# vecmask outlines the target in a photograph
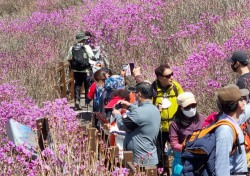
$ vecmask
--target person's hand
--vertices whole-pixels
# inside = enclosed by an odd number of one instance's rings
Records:
[[[113,115],[120,114],[121,114],[120,110],[118,110],[114,108],[113,109],[112,113]]]
[[[140,67],[137,67],[133,69],[133,74],[136,78],[136,76],[141,75]]]
[[[157,106],[158,109],[161,113],[162,109],[162,104],[159,103]]]
[[[106,123],[108,124],[104,124],[104,129],[108,129],[106,130],[110,131],[111,125],[110,123]]]
[[[129,109],[127,108],[133,104],[129,102],[124,100],[119,100],[117,104],[120,103],[121,103],[122,107],[122,108],[127,109]]]
[[[121,75],[123,77],[125,77],[126,73],[126,71],[125,70],[121,70],[120,76]]]

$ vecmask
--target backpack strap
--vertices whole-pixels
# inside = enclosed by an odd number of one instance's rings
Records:
[[[193,134],[190,138],[189,140],[192,141],[196,139],[197,138],[201,138],[205,136],[205,135],[209,133],[213,130],[222,125],[226,125],[230,126],[233,131],[233,136],[234,134],[233,141],[233,147],[231,152],[231,156],[235,151],[238,146],[239,152],[241,155],[241,149],[240,145],[241,145],[239,142],[238,133],[236,129],[233,124],[228,121],[229,120],[220,120],[213,124],[207,127],[193,133]]]
[[[173,90],[175,94],[176,98],[178,95],[178,91],[176,86],[173,82]]]
[[[157,85],[157,81],[154,81],[152,84],[153,99],[153,104],[157,103],[156,102],[157,96],[158,96]],[[176,86],[173,82],[173,87],[172,88],[175,94],[175,97],[179,96],[178,95],[178,91]]]
[[[152,101],[153,105],[156,103],[157,95],[157,87],[156,82],[155,80],[152,84],[152,88],[153,98],[153,103]]]

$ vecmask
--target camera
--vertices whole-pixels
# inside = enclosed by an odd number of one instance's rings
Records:
[[[117,110],[122,109],[122,105],[123,104],[119,103],[115,105],[115,109]]]
[[[127,64],[123,64],[121,68],[123,71],[126,71],[126,76],[132,76],[133,75],[133,71],[135,67],[135,64],[134,63],[131,63]]]

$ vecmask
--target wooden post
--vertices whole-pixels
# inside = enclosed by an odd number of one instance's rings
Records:
[[[136,169],[132,162],[127,162],[127,167],[125,167],[129,169],[129,176],[134,176],[135,172],[136,174]]]
[[[96,147],[97,143],[96,145],[97,135],[96,128],[90,128],[88,129],[88,133],[89,147],[89,151],[91,151],[95,152],[96,151]]]
[[[116,146],[111,146],[110,157],[111,155],[111,165],[114,166],[115,166],[116,162],[115,164],[116,159],[119,155],[119,148]]]
[[[133,152],[131,151],[123,151],[123,163],[124,167],[127,167],[127,163],[130,162],[132,163],[133,161]]]
[[[70,100],[74,100],[75,96],[74,87],[75,86],[74,81],[74,74],[73,70],[70,70],[70,75],[69,73],[70,81]]]
[[[146,166],[145,169],[146,176],[156,176],[157,174],[157,167],[155,166]]]
[[[96,121],[95,117],[95,113],[93,112],[91,116],[91,123],[90,123],[92,127],[95,127],[95,121]]]
[[[59,64],[61,68],[60,70],[61,80],[60,78],[61,89],[62,93],[61,91],[61,98],[67,97],[66,88],[66,82],[65,73],[64,64],[65,63],[61,62]]]
[[[69,63],[65,64],[63,63],[65,62],[59,62],[59,66],[55,69],[55,75],[61,76],[60,77],[59,82],[57,84],[59,85],[55,85],[55,87],[60,93],[60,97],[63,98],[67,97],[68,101],[72,101],[74,98],[74,73],[73,71],[69,69]],[[67,75],[66,73],[67,71]]]
[[[48,118],[39,118],[41,119],[37,119],[36,122],[37,130],[38,140],[39,146],[42,152],[46,146],[45,142],[44,144],[45,139],[47,143],[48,142],[50,141],[47,141],[49,136],[49,129]]]

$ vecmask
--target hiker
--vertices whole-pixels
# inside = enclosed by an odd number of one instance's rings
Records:
[[[108,59],[107,58],[106,54],[102,49],[102,53],[101,50],[101,46],[97,45],[95,42],[95,36],[93,35],[88,31],[87,32],[86,30],[85,35],[89,37],[88,38],[87,42],[91,47],[95,57],[97,60],[96,64],[94,65],[93,65],[92,69],[93,73],[101,68],[109,68],[109,66],[110,64]]]
[[[238,138],[240,146],[238,146],[238,149],[230,156],[234,144],[233,139],[234,134],[233,133],[232,128],[227,125],[222,125],[218,127],[215,131],[216,142],[215,165],[215,175],[223,175],[227,176],[232,175],[247,175],[247,164],[245,148],[244,143],[244,136],[242,132],[240,127],[237,122],[239,118],[240,114],[242,114],[244,110],[246,103],[242,98],[242,94],[239,88],[235,86],[226,86],[220,89],[219,89],[217,93],[218,105],[219,109],[224,113],[219,117],[219,120],[225,119],[232,123],[236,129],[238,134]]]
[[[183,89],[182,88],[178,82],[174,81],[173,76],[173,72],[169,65],[165,64],[166,65],[161,65],[157,68],[155,70],[155,74],[157,78],[152,84],[153,102],[154,105],[159,109],[161,116],[161,128],[160,128],[158,137],[157,142],[157,146],[159,162],[158,167],[160,167],[164,166],[166,171],[168,175],[170,175],[169,170],[169,163],[168,156],[164,156],[164,150],[166,142],[170,142],[169,135],[169,126],[173,119],[173,117],[176,112],[178,108],[177,100],[177,96],[182,93],[183,93]],[[139,83],[143,81],[144,80],[140,70],[140,67],[136,67],[133,71],[133,75],[137,83]]]
[[[170,140],[170,144],[173,150],[174,156],[174,160],[172,164],[172,176],[179,176],[181,175],[182,167],[181,160],[182,144],[187,136],[191,134],[196,130],[201,129],[203,123],[205,119],[205,115],[200,115],[197,111],[197,103],[194,95],[190,92],[184,92],[177,96],[178,109],[170,126],[169,131]]]
[[[118,146],[119,150],[119,156],[123,157],[123,143],[125,136],[125,131],[123,131],[119,130],[114,117],[112,116],[111,115],[110,122],[108,125],[111,133],[110,138],[110,146]],[[112,111],[113,109],[114,108],[115,108],[121,111],[121,115],[124,116],[125,116],[127,112],[128,111],[121,106],[117,106],[121,104],[117,104],[120,100],[124,100],[130,102],[130,92],[125,89],[121,89],[119,90],[115,90],[112,94],[111,98],[107,105],[106,104],[105,109]]]
[[[153,98],[153,104],[158,107],[159,110],[161,115],[161,126],[160,131],[158,137],[158,155],[160,156],[159,161],[159,167],[164,166],[167,173],[169,176],[169,161],[168,156],[164,156],[164,150],[165,144],[166,142],[170,142],[169,135],[169,127],[178,108],[177,100],[177,96],[182,93],[183,93],[183,90],[180,84],[174,80],[173,75],[173,71],[168,64],[164,64],[166,65],[161,65],[157,68],[155,70],[155,74],[157,78],[152,84]]]
[[[102,107],[104,106],[102,104],[101,106],[101,101],[100,99],[104,90],[104,88],[105,80],[110,76],[108,70],[104,69],[99,69],[101,70],[96,71],[93,76],[94,80],[94,83],[92,83],[89,89],[89,91],[87,95],[88,101],[87,99],[87,103],[90,103],[91,100],[93,100],[93,112],[101,112],[103,111]]]
[[[91,70],[91,65],[95,64],[95,58],[92,50],[89,45],[86,44],[88,37],[86,36],[82,33],[78,33],[76,36],[76,43],[72,46],[70,47],[68,52],[67,59],[70,63],[71,69],[73,70],[74,74],[74,78],[75,84],[74,88],[75,98],[75,110],[82,110],[80,103],[80,99],[81,89],[82,83],[84,83],[85,95],[86,98],[90,84],[89,86],[89,77]],[[85,100],[85,107],[87,103]]]
[[[157,147],[156,149],[157,136],[159,131],[160,125],[160,115],[159,111],[152,103],[152,99],[151,84],[144,82],[140,82],[142,83],[137,84],[135,88],[136,97],[138,102],[138,106],[123,100],[119,102],[129,111],[126,116],[122,116],[119,110],[114,109],[112,113],[116,120],[117,125],[119,129],[126,131],[126,135],[124,141],[124,151],[133,151],[133,159],[134,163],[137,163],[144,166],[155,166],[158,164]]]
[[[232,55],[227,61],[231,63],[231,66],[232,70],[240,75],[237,80],[236,85],[241,89],[248,88],[246,89],[250,90],[250,74],[248,66],[249,61],[246,53],[242,51],[237,51],[232,54]]]

